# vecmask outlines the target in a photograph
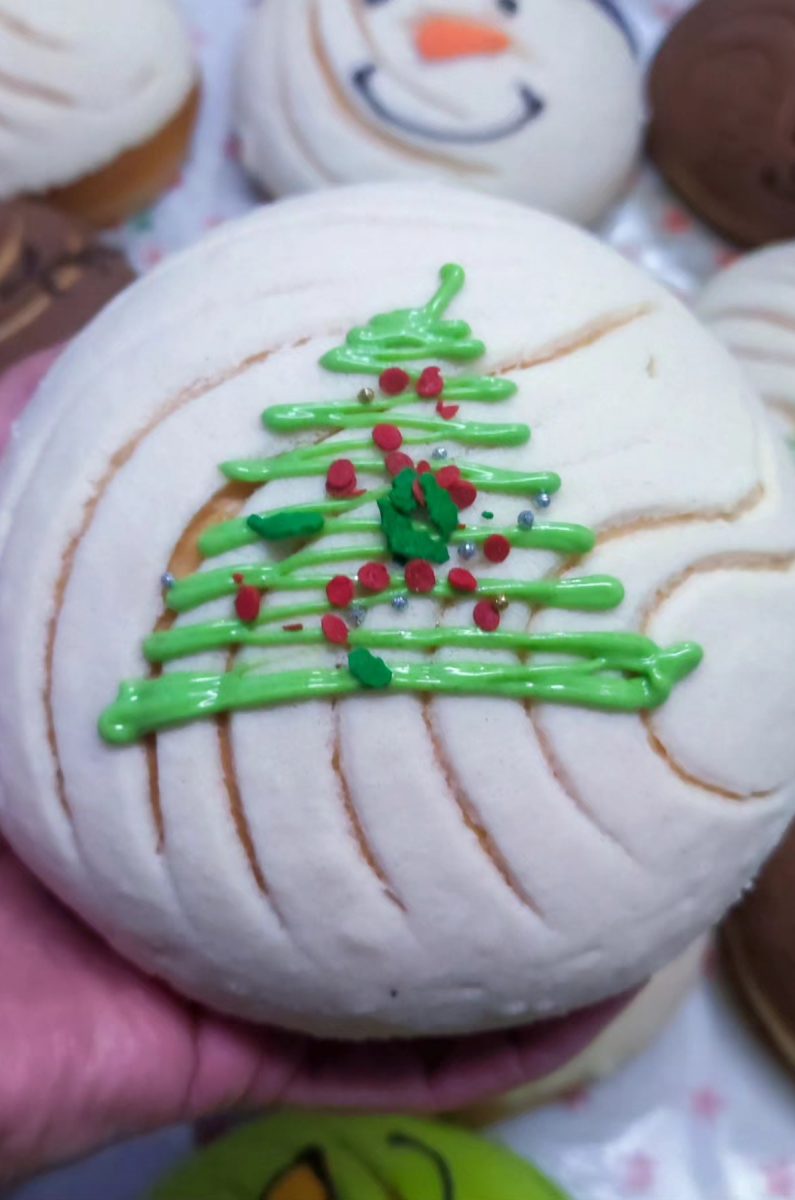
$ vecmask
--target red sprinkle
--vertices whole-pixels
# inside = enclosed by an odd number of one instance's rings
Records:
[[[419,475],[426,474],[432,470],[430,463],[426,460],[421,460],[417,465],[417,471]]]
[[[474,620],[476,625],[485,632],[495,632],[499,627],[501,618],[500,613],[492,601],[484,600],[478,603],[474,609]]]
[[[292,624],[286,624],[282,626],[283,631],[288,632],[296,632],[303,631],[304,627],[303,623],[294,623]]]
[[[235,601],[235,607],[237,615],[242,622],[249,623],[256,621],[260,613],[262,601],[262,595],[258,589],[249,585],[244,585],[239,588]]]
[[[427,501],[419,479],[415,479],[412,486],[413,494],[418,504],[422,507],[426,506]]]
[[[240,573],[236,573],[232,576],[234,584],[242,584],[244,580],[244,576]]]
[[[501,534],[493,534],[487,538],[483,548],[486,558],[493,563],[502,563],[507,559],[511,551],[511,545],[507,537]]]
[[[334,614],[327,614],[322,617],[321,625],[323,633],[326,639],[333,644],[338,645],[343,645],[347,644],[349,630],[343,619]]]
[[[361,587],[369,592],[378,593],[385,591],[390,586],[391,578],[388,568],[383,564],[376,562],[370,562],[363,565],[358,572],[358,581]]]
[[[405,391],[411,382],[411,377],[403,368],[393,367],[385,370],[381,375],[379,381],[380,388],[384,394],[391,396],[399,395]]]
[[[443,468],[437,472],[436,479],[439,485],[444,489],[448,489],[459,482],[461,478],[461,473],[460,468],[454,465],[443,467]]]
[[[446,406],[441,400],[437,402],[436,409],[437,414],[444,420],[448,421],[454,418],[458,413],[461,406],[452,404]]]
[[[467,570],[462,568],[453,568],[448,575],[448,581],[451,587],[460,592],[473,592],[477,590],[478,584],[477,580],[473,574]]]
[[[340,495],[352,492],[356,487],[357,480],[355,466],[349,459],[338,459],[331,463],[327,473],[326,486],[328,491]]]
[[[408,587],[413,593],[424,594],[430,593],[436,585],[436,577],[433,567],[428,561],[420,559],[414,559],[407,564],[405,570],[405,580]]]
[[[471,506],[477,498],[477,490],[471,482],[465,480],[461,480],[447,489],[459,510],[465,509]]]
[[[402,451],[395,451],[388,454],[385,461],[386,468],[390,476],[395,477],[404,470],[413,468],[414,464],[410,456]]]
[[[416,388],[417,393],[421,398],[428,399],[435,399],[442,394],[445,384],[441,371],[439,367],[430,366],[424,369],[417,383]]]
[[[326,592],[329,602],[335,607],[342,608],[346,607],[353,601],[355,593],[355,589],[353,581],[349,577],[342,575],[338,575],[329,582],[326,588]]]
[[[372,432],[372,438],[376,446],[384,452],[390,452],[397,451],[403,443],[403,437],[400,431],[396,426],[388,424],[380,424],[375,426]]]

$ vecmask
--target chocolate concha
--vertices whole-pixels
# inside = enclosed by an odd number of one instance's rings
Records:
[[[12,201],[0,206],[0,371],[30,355],[65,341],[85,326],[113,297],[133,280],[134,274],[122,254],[100,242],[87,224],[40,203],[28,201]]]

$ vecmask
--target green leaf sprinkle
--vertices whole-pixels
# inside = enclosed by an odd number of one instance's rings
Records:
[[[349,669],[352,675],[362,684],[368,688],[380,690],[389,687],[393,677],[392,672],[383,659],[374,655],[365,648],[357,648],[350,653],[348,660]]]
[[[459,521],[459,511],[449,492],[442,488],[433,475],[427,473],[421,477],[421,486],[426,500],[429,517],[446,542],[458,527]]]
[[[419,477],[418,473],[414,470],[407,468],[397,475],[393,482],[390,494],[390,498],[395,508],[400,512],[408,516],[415,512],[418,506],[413,490],[414,483]]]
[[[274,541],[302,537],[309,537],[321,532],[326,521],[322,514],[312,511],[284,511],[265,517],[256,514],[249,517],[246,523],[249,529],[265,540]]]
[[[383,497],[378,503],[383,531],[392,555],[396,558],[406,562],[419,557],[440,565],[449,561],[449,553],[445,544],[438,538],[415,526],[410,519],[397,510],[389,497]]]

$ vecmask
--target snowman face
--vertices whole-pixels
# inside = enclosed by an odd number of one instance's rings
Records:
[[[519,199],[587,223],[602,213],[620,189],[637,151],[641,125],[641,79],[629,32],[613,0],[300,0],[269,0],[258,9],[244,55],[241,129],[247,162],[275,194],[328,184],[429,176]]]
[[[375,51],[374,60],[352,69],[351,84],[373,116],[406,135],[454,146],[484,146],[519,134],[546,111],[548,100],[534,76],[532,61],[536,53],[545,51],[552,62],[560,12],[551,21],[537,0],[488,0],[484,3],[461,3],[430,9],[426,0],[351,0],[366,9],[364,32]],[[495,111],[492,118],[455,123],[431,112],[420,116],[389,102],[389,82],[382,89],[380,75],[388,71],[390,56],[401,57],[393,41],[406,38],[416,54],[415,70],[427,76],[427,83],[437,89],[439,99],[447,91],[466,91],[468,81],[489,108],[497,109],[502,101],[503,115]],[[584,0],[616,25],[632,54],[635,48],[629,28],[613,0]],[[567,4],[573,12],[583,6],[576,0]],[[568,0],[556,0],[558,7],[565,9]]]

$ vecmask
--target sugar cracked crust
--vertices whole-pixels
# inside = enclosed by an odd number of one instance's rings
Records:
[[[171,0],[119,0],[104,6],[100,20],[95,0],[35,0],[0,0],[0,198],[43,192],[90,175],[130,149],[144,143],[169,122],[187,100],[196,81],[189,41],[178,12]]]
[[[239,78],[238,121],[245,164],[270,192],[279,195],[342,183],[433,177],[522,200],[587,224],[599,218],[620,193],[638,152],[642,123],[641,76],[629,31],[611,0],[519,0],[511,7],[497,0],[460,0],[443,13],[425,0],[305,0],[271,0],[254,11],[244,40]]]
[[[505,204],[440,189],[371,187],[301,199],[227,227],[134,287],[81,336],[47,380],[27,415],[0,484],[0,659],[8,683],[0,700],[2,827],[20,854],[123,952],[194,996],[242,1016],[339,1036],[466,1031],[512,1024],[578,1007],[632,986],[668,962],[727,907],[782,833],[795,804],[792,604],[795,597],[792,469],[732,362],[673,299],[601,246],[552,220]],[[490,347],[481,369],[509,372],[520,386],[511,414],[533,425],[534,441],[501,457],[556,468],[565,478],[555,518],[585,521],[603,534],[585,567],[621,577],[628,596],[610,626],[648,630],[662,645],[693,638],[705,647],[705,663],[652,718],[472,698],[353,697],[335,706],[314,702],[191,725],[157,738],[157,798],[153,808],[146,748],[111,750],[97,738],[96,720],[123,677],[141,674],[140,641],[162,614],[159,574],[180,542],[192,570],[196,519],[219,488],[218,461],[285,444],[261,430],[258,417],[268,402],[340,398],[340,381],[317,367],[319,356],[374,313],[425,300],[444,260],[464,263],[468,288],[452,314],[466,317]],[[533,628],[594,628],[600,617],[538,614]],[[275,504],[306,499],[306,482],[269,484]]]
[[[791,435],[795,434],[795,242],[785,242],[745,255],[715,277],[702,292],[697,305],[699,314],[738,360],[777,422]]]

